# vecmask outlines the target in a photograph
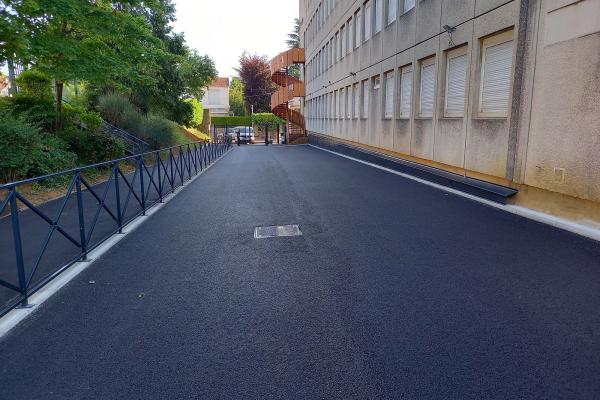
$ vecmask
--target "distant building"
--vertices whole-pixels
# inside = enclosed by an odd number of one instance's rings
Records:
[[[5,97],[10,95],[9,94],[10,85],[8,77],[4,76],[0,76],[0,96],[1,96]]]
[[[229,96],[229,78],[225,77],[218,77],[211,83],[206,91],[202,101],[204,108],[210,110],[211,117],[228,116],[230,111]]]

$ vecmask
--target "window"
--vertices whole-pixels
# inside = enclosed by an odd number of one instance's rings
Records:
[[[337,90],[335,92],[334,90],[333,105],[333,113],[332,117],[333,119],[337,119],[339,114],[339,94]]]
[[[389,25],[396,21],[397,15],[397,5],[398,0],[388,0],[388,7],[387,24]]]
[[[434,102],[435,84],[436,74],[435,67],[436,67],[434,57],[421,62],[421,80],[419,96],[420,101],[419,104],[419,116],[424,117],[432,117],[433,115]]]
[[[359,48],[362,42],[362,35],[361,37],[362,32],[361,27],[362,27],[361,22],[361,15],[359,10],[355,15],[355,48]]]
[[[467,61],[466,48],[462,48],[448,53],[446,77],[445,115],[448,116],[462,117],[464,114],[464,110],[466,89],[467,67]]]
[[[360,84],[356,83],[353,88],[353,92],[354,112],[354,118],[357,119],[360,117],[360,98],[359,85]]]
[[[347,40],[346,31],[345,27],[342,27],[340,31],[342,44],[341,45],[341,58],[343,58],[346,54],[347,50],[346,49]]]
[[[502,117],[507,115],[508,109],[512,70],[512,61],[513,49],[512,32],[505,33],[483,41],[481,83],[479,105],[479,111],[483,114]]]
[[[346,107],[346,117],[347,119],[351,119],[352,117],[351,113],[352,109],[352,105],[351,101],[352,97],[352,86],[347,86],[346,91],[346,103],[345,101]]]
[[[401,79],[400,86],[401,84],[400,103],[400,118],[409,118],[411,114],[412,94],[412,86],[413,74],[411,65],[401,69]]]
[[[347,42],[348,53],[351,53],[353,49],[354,28],[354,26],[353,19],[349,19],[347,24],[348,26],[348,30],[347,28],[348,33],[348,37]]]
[[[340,38],[339,32],[336,32],[335,36],[334,49],[334,63],[336,63],[339,61],[341,53]]]
[[[384,0],[374,0],[375,4],[375,33],[379,33],[380,32],[382,28],[383,12],[382,1]]]
[[[394,71],[390,71],[385,74],[385,107],[384,118],[393,118],[394,110],[394,98],[395,82]]]
[[[372,6],[370,2],[366,2],[368,3],[365,3],[365,8],[364,29],[364,42],[368,41],[371,37],[372,29],[371,30],[372,16]]]
[[[343,89],[341,89],[337,91],[336,118],[338,119],[342,118],[342,111],[343,105],[342,101],[344,97]]]
[[[361,95],[362,99],[362,118],[368,118],[369,108],[369,82],[368,80],[364,80],[363,82],[362,80],[362,91]]]
[[[373,90],[379,90],[380,88],[380,76],[377,76],[373,77]]]
[[[404,0],[404,13],[408,12],[409,11],[415,7],[415,0]]]

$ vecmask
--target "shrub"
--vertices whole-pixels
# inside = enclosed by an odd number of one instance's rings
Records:
[[[24,70],[16,79],[16,82],[20,93],[25,96],[41,99],[53,99],[52,84],[52,80],[44,73],[35,69]]]
[[[134,113],[140,113],[137,109],[126,96],[112,92],[99,96],[97,108],[102,116],[107,120],[119,126],[123,126],[124,118],[125,115],[131,115]]]
[[[191,120],[187,126],[194,128],[198,128],[202,125],[204,117],[204,109],[202,104],[197,99],[193,98],[185,101],[192,106],[193,113]]]
[[[102,123],[102,119],[99,113],[94,112],[86,110],[84,107],[70,104],[65,104],[63,108],[62,117],[64,122],[87,129],[89,131],[95,131],[100,127]]]
[[[69,150],[77,154],[80,164],[93,164],[120,158],[125,155],[125,148],[123,143],[116,137],[93,131],[84,131],[72,128],[60,132],[58,136],[67,143]]]
[[[76,160],[76,155],[68,151],[66,143],[52,135],[42,134],[33,126],[12,116],[2,115],[0,119],[0,158],[0,179],[7,181],[12,181],[18,178],[23,178],[48,174],[73,167]]]
[[[284,120],[271,113],[257,113],[252,115],[252,123],[260,127],[267,125],[270,127],[275,127],[285,124]]]
[[[19,93],[8,100],[5,104],[5,111],[14,117],[27,123],[38,127],[45,131],[53,131],[57,116],[54,101],[50,98],[43,98],[31,96],[24,93]]]
[[[212,117],[211,121],[213,125],[222,126],[228,125],[229,126],[249,126],[253,123],[251,117]]]
[[[120,127],[125,130],[133,134],[141,137],[143,129],[143,124],[145,117],[135,109],[126,110],[122,117],[123,121]]]
[[[173,144],[178,133],[178,126],[173,122],[158,116],[150,115],[144,119],[142,123],[142,128],[139,136],[148,143],[154,149],[159,149],[171,146]]]

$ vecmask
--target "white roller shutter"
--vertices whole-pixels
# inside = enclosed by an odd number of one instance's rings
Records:
[[[388,0],[388,16],[387,21],[388,25],[393,23],[396,19],[397,15],[397,5],[398,0]]]
[[[512,67],[513,41],[509,41],[484,48],[480,103],[480,111],[487,113],[506,113],[508,109]]]
[[[435,79],[436,72],[435,70],[436,64],[423,64],[421,68],[421,83],[419,96],[420,100],[420,106],[419,115],[423,117],[432,117],[433,113],[434,103]]]
[[[362,14],[358,13],[355,16],[355,48],[361,47],[360,46],[362,42],[362,35],[361,26],[362,28],[361,21],[361,15]]]
[[[375,33],[376,33],[380,32],[382,28],[383,14],[382,0],[375,0]]]
[[[384,113],[385,118],[393,118],[394,110],[394,99],[395,81],[394,72],[389,72],[386,74],[385,97],[385,115]]]
[[[351,119],[351,115],[352,105],[351,101],[352,97],[352,88],[351,86],[347,86],[346,91],[346,117],[347,119]]]
[[[364,41],[368,41],[371,37],[372,29],[372,6],[370,3],[366,3],[365,6],[364,30]]]
[[[412,91],[412,81],[413,77],[412,69],[403,69],[401,77],[401,84],[400,107],[400,116],[404,118],[409,118],[411,113]]]
[[[467,65],[467,54],[459,55],[448,59],[447,71],[446,94],[446,106],[445,110],[446,114],[461,116],[464,114],[464,110],[466,87]]]
[[[369,110],[369,85],[368,80],[364,80],[362,84],[362,94],[363,104],[362,117],[364,118],[368,118]]]
[[[353,89],[354,103],[354,118],[357,119],[360,117],[360,99],[359,84],[355,84]]]

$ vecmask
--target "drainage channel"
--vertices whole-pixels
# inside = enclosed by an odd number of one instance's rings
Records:
[[[256,227],[254,231],[254,238],[259,239],[279,237],[288,237],[301,236],[302,233],[298,225],[283,225],[279,226]]]

